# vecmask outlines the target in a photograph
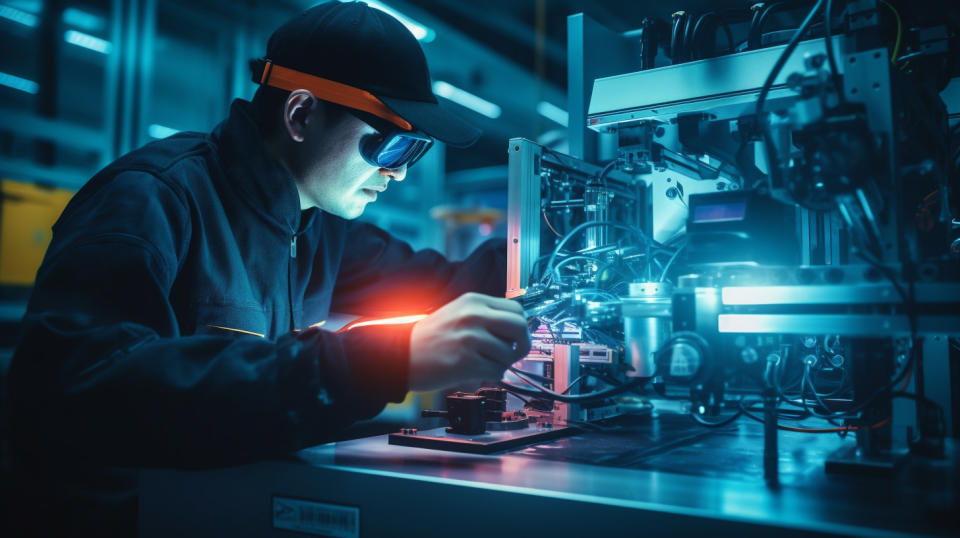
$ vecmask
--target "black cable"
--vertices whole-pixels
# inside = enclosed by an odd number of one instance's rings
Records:
[[[670,55],[672,63],[674,64],[678,63],[679,58],[678,33],[678,29],[680,25],[680,16],[675,15],[672,20],[670,43]]]
[[[578,377],[567,386],[560,394],[567,394],[575,386],[581,382],[588,377],[588,374],[585,374]]]
[[[604,166],[598,174],[596,182],[602,187],[606,187],[606,176],[610,173],[617,163],[617,159],[613,159]]]
[[[701,42],[702,37],[700,33],[703,27],[704,22],[709,19],[709,16],[714,12],[709,12],[703,14],[698,17],[692,32],[692,53],[693,59],[699,59],[705,57],[705,56]],[[714,32],[714,41],[711,45],[711,53],[715,45],[716,36]]]
[[[582,255],[576,255],[572,256],[568,256],[555,265],[552,272],[542,277],[541,281],[545,280],[549,276],[555,275],[562,281],[563,276],[559,272],[560,268],[569,263],[580,261],[589,261],[599,265],[600,259],[594,257]],[[577,270],[576,274],[580,274],[581,272]]]
[[[850,414],[858,412],[869,406],[877,397],[894,388],[901,383],[914,366],[916,359],[917,337],[917,325],[914,294],[915,290],[911,282],[909,295],[900,284],[892,272],[878,261],[863,252],[857,248],[854,253],[887,278],[894,287],[907,310],[908,321],[910,328],[910,351],[906,363],[897,376],[886,385],[878,389],[867,398],[861,404],[846,412]]]
[[[780,430],[814,434],[833,433],[838,433],[842,439],[851,431],[856,431],[857,428],[853,427],[835,427],[827,429],[794,427],[781,425],[776,426]],[[765,419],[754,414],[748,408],[743,408],[743,416],[765,425]],[[756,403],[763,403],[761,402],[753,402]]]
[[[682,52],[682,61],[693,60],[693,50],[694,42],[693,38],[694,22],[692,16],[689,14],[684,14],[684,23],[682,40],[680,45]]]
[[[539,384],[530,383],[531,380],[541,383],[553,383],[555,379],[509,366],[508,370],[515,374],[523,381],[538,389],[549,390]],[[575,379],[561,394],[565,394],[571,387],[588,377],[592,377],[600,380],[614,387],[619,387],[630,382],[621,382],[612,378],[603,372],[597,372],[586,370],[584,374]],[[646,381],[646,379],[641,379],[641,381]]]
[[[553,391],[523,377],[524,372],[511,367],[508,369],[519,376],[522,381],[535,388],[529,389],[501,381],[500,386],[509,390],[518,392],[525,395],[558,401],[565,403],[582,403],[598,401],[626,392],[649,381],[645,378],[638,378],[614,387],[580,395],[566,395]]]
[[[824,22],[824,37],[827,57],[831,72],[831,79],[838,97],[839,102],[843,103],[846,101],[835,55],[833,46],[832,31],[832,8],[833,0],[826,0]]]
[[[838,413],[833,412],[827,404],[822,399],[814,387],[810,378],[810,366],[805,364],[804,377],[804,384],[801,391],[801,399],[805,411],[819,418],[825,419],[835,426],[842,427],[843,425],[836,422],[839,417]],[[820,414],[813,410],[808,408],[805,389],[808,385],[817,404],[827,412],[827,414]]]
[[[841,367],[839,369],[841,373],[841,378],[837,388],[829,392],[824,393],[816,392],[816,389],[813,384],[813,377],[810,375],[809,381],[809,385],[812,391],[818,396],[822,398],[833,398],[838,396],[845,390],[847,389],[848,376],[846,368]]]
[[[722,427],[732,423],[742,416],[747,416],[756,421],[763,423],[764,419],[751,413],[753,406],[762,405],[762,401],[745,402],[741,399],[738,403],[739,408],[737,412],[730,416],[717,421],[712,421],[704,418],[700,414],[693,412],[690,413],[691,418],[699,424],[708,427]],[[786,419],[798,421],[808,418],[812,415],[798,411],[778,408],[777,411],[778,417],[782,414],[787,414]]]
[[[759,8],[754,11],[749,25],[747,42],[746,45],[747,50],[750,50],[756,48],[754,41],[755,28],[756,28],[759,21],[760,16],[765,6],[761,4]]]
[[[764,7],[755,30],[756,34],[756,47],[762,45],[763,28],[765,27],[768,18],[784,4],[784,2],[774,2]]]
[[[532,379],[533,379],[542,383],[552,383],[553,379],[552,378],[529,372],[522,370],[521,371],[527,376]]]
[[[786,2],[772,2],[764,7],[755,15],[750,28],[750,32],[748,36],[748,48],[753,49],[760,48],[762,41],[763,28],[765,25],[768,17]]]
[[[639,239],[641,243],[647,244],[651,243],[658,248],[663,248],[663,246],[648,236],[642,231],[636,228],[615,222],[609,221],[587,221],[575,227],[562,238],[557,244],[551,254],[547,264],[544,270],[546,275],[553,271],[553,269],[556,257],[567,241],[579,232],[587,228],[599,226],[605,226],[627,231],[633,234]]]
[[[944,436],[946,432],[946,422],[944,408],[937,403],[924,396],[918,394],[901,391],[896,391],[891,394],[891,399],[902,398],[914,400],[918,405],[922,404],[928,407],[935,409],[937,413],[939,425],[939,435]]]
[[[756,113],[759,122],[762,115],[767,96],[776,78],[796,47],[822,5],[824,0],[818,0],[817,2],[807,15],[778,59],[763,85],[759,94],[756,106]]]
[[[769,93],[776,78],[795,49],[814,18],[822,6],[824,0],[818,0],[796,31],[776,62],[765,81],[758,96],[755,113],[757,123],[761,128],[765,151],[768,163],[768,176],[771,180],[770,185],[772,189],[774,183],[779,184],[779,181],[774,182],[773,179],[780,179],[776,153],[768,120],[764,116],[764,107]]]
[[[704,57],[702,49],[700,46],[702,38],[700,32],[705,22],[711,19],[718,21],[718,27],[723,27],[728,43],[728,52],[733,52],[734,48],[732,33],[728,23],[720,14],[714,11],[710,11],[703,14],[698,18],[693,31],[693,39],[692,39],[696,57],[700,58]],[[710,51],[711,56],[715,51],[716,31],[714,31]]]

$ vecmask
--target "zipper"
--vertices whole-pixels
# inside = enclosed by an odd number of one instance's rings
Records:
[[[296,326],[294,311],[293,282],[294,264],[294,259],[296,258],[297,242],[297,232],[294,230],[291,237],[290,248],[290,258],[288,258],[288,272],[287,276],[288,284],[288,295],[289,317],[290,330],[294,330]]]

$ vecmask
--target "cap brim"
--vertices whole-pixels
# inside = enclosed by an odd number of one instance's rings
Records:
[[[460,148],[465,148],[475,143],[483,132],[466,122],[442,103],[436,103],[406,100],[378,96],[387,106],[415,127],[428,135],[449,145]]]

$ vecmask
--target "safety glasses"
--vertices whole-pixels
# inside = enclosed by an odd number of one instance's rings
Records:
[[[395,169],[405,166],[410,167],[415,163],[429,150],[433,143],[433,139],[427,136],[408,131],[391,131],[386,134],[380,133],[366,135],[361,138],[359,145],[360,154],[367,163],[378,168]]]

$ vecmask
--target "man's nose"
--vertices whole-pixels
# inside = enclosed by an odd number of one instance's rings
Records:
[[[396,181],[401,181],[405,178],[407,169],[406,165],[401,166],[403,167],[391,169],[385,168],[380,168],[379,171],[380,175],[388,177]]]

